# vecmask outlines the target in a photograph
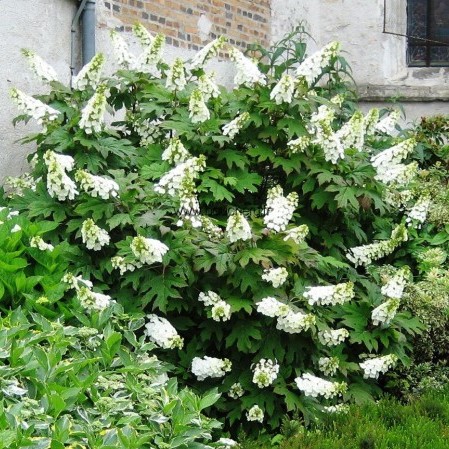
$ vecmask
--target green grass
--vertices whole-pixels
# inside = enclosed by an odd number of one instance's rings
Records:
[[[292,436],[292,429],[295,429],[295,423],[287,423],[284,427],[284,435],[278,448],[283,449],[449,449],[449,390],[432,392],[404,406],[393,399],[384,399],[375,404],[369,404],[362,406],[352,406],[348,414],[331,417],[327,417],[319,424],[312,429],[306,430],[296,424],[297,432]],[[254,441],[246,441],[242,443],[242,449],[270,449],[273,445]]]

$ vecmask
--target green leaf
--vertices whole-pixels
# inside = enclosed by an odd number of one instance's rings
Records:
[[[239,263],[241,267],[245,267],[251,262],[258,265],[262,263],[262,262],[270,265],[271,263],[270,257],[274,257],[275,253],[269,250],[258,248],[247,248],[235,254],[235,261]]]

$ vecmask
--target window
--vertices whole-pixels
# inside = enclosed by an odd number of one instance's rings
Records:
[[[449,66],[449,0],[408,0],[407,8],[408,62],[409,66],[433,67]]]

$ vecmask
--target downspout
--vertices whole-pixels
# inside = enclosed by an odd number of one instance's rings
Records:
[[[70,64],[71,80],[75,74],[75,42],[77,27],[82,14],[82,60],[83,66],[89,62],[95,54],[95,35],[96,19],[95,12],[96,0],[82,0],[72,21],[71,28],[71,60]]]

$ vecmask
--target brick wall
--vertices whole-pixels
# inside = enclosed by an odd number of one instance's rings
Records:
[[[129,31],[135,22],[142,22],[152,33],[163,33],[167,38],[167,43],[176,47],[198,50],[206,43],[218,36],[222,35],[226,36],[231,44],[244,50],[249,43],[258,42],[266,47],[270,41],[270,0],[205,0],[201,1],[181,0],[105,0],[103,5],[117,18],[124,24],[122,29]],[[211,25],[209,34],[200,33],[202,27],[197,24],[203,14],[202,22]]]

